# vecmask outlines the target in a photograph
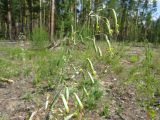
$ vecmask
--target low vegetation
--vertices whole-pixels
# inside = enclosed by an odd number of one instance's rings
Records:
[[[51,119],[55,118],[68,120],[73,118],[78,119],[92,118],[94,116],[98,119],[103,118],[116,118],[116,114],[121,118],[129,117],[124,115],[130,108],[133,113],[133,118],[135,114],[145,117],[143,118],[157,119],[160,117],[158,113],[159,109],[160,90],[159,89],[159,68],[160,64],[157,60],[160,56],[157,52],[159,48],[153,48],[153,46],[149,44],[143,47],[135,47],[132,45],[126,45],[122,43],[112,43],[104,41],[95,42],[95,45],[101,47],[101,55],[95,51],[95,46],[91,46],[92,40],[87,40],[84,45],[80,43],[71,47],[62,44],[62,45],[52,50],[50,49],[32,49],[32,47],[25,48],[21,46],[21,43],[14,46],[6,45],[1,45],[0,50],[2,51],[0,61],[1,66],[0,68],[1,84],[3,92],[2,97],[8,92],[14,92],[9,90],[8,86],[18,86],[21,88],[10,88],[17,93],[19,89],[24,89],[18,94],[20,95],[17,101],[21,103],[23,100],[27,105],[30,103],[34,104],[34,108],[27,108],[30,110],[24,112],[26,117],[30,118],[33,114],[33,118],[41,118]],[[11,117],[8,110],[3,110],[1,119]],[[14,80],[14,83],[9,85],[2,81],[2,78]],[[18,114],[18,108],[9,110]],[[6,102],[1,99],[2,104]],[[93,112],[93,116],[90,113],[91,110]],[[3,104],[1,109],[6,106]],[[135,113],[136,109],[140,112]],[[112,49],[107,46],[112,46]],[[129,104],[133,104],[132,102],[134,102],[133,106]],[[128,109],[126,106],[128,103]]]
[[[160,70],[159,35],[160,31],[158,29],[160,18],[154,21],[152,17],[156,10],[157,6],[156,0],[150,2],[147,0],[143,1],[125,0],[116,1],[116,0],[98,0],[93,1],[79,0],[75,1],[71,0],[64,1],[50,0],[26,0],[22,1],[14,0],[0,0],[0,9],[3,13],[0,13],[0,40],[9,39],[9,40],[0,41],[0,120],[12,120],[16,119],[37,120],[87,120],[89,119],[102,120],[106,119],[111,120],[160,120]]]

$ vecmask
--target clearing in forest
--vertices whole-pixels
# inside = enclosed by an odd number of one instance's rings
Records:
[[[139,120],[160,119],[159,113],[160,101],[160,93],[159,89],[160,81],[160,56],[159,49],[149,44],[147,44],[142,47],[137,47],[133,44],[115,43],[110,43],[110,45],[105,41],[98,41],[94,44],[91,40],[84,43],[78,43],[77,45],[67,46],[63,44],[53,49],[44,49],[38,50],[23,46],[19,43],[13,44],[9,44],[1,43],[0,46],[0,120],[10,120],[39,119],[68,120],[70,119],[102,120],[106,119],[111,120]]]

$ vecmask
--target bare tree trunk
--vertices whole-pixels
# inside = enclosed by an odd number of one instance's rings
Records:
[[[30,26],[29,29],[30,27],[30,33],[32,33],[32,25],[33,27],[32,22],[33,15],[32,12],[32,0],[29,0],[29,7],[30,19],[29,17],[30,21],[29,19],[30,23],[29,22]]]
[[[7,32],[8,26],[6,21],[5,24],[5,38],[7,38],[8,33],[7,35],[8,30]]]
[[[22,3],[21,8],[21,32],[25,33],[24,32],[25,24],[25,13],[26,15],[25,10],[25,3],[26,2]]]
[[[40,29],[42,26],[42,0],[39,0],[40,8]]]
[[[46,16],[45,12],[46,13],[45,7],[44,6],[43,15],[43,22],[44,26],[46,22],[45,20],[46,20],[45,16]]]
[[[11,41],[12,37],[12,23],[11,10],[11,2],[12,1],[8,0],[8,28],[9,38]]]
[[[55,18],[54,20],[55,8],[55,0],[52,0],[51,5],[52,3],[51,8],[51,41],[53,41],[54,35],[54,29],[55,25],[54,27]]]

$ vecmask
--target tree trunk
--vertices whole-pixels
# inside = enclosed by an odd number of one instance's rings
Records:
[[[43,23],[45,26],[46,22],[45,20],[46,20],[45,16],[46,16],[45,12],[46,14],[45,6],[43,9]]]
[[[9,39],[12,40],[12,22],[11,9],[11,2],[12,1],[8,0],[8,27]]]
[[[126,38],[126,33],[127,19],[127,11],[128,13],[127,8],[127,3],[126,5],[125,1],[121,1],[122,11],[121,15],[122,13],[120,20],[121,18],[120,23],[120,32],[118,36],[118,40],[122,41],[123,40]]]
[[[40,25],[39,23],[41,29],[42,25],[42,0],[39,0],[40,8]]]
[[[32,12],[32,0],[29,0],[29,5],[28,3],[29,7],[29,11],[30,17],[29,15],[30,19],[29,17],[30,21],[29,19],[30,22],[29,25],[30,33],[32,33],[32,21],[33,17]]]
[[[21,32],[25,33],[24,32],[25,22],[25,3],[22,3],[21,10],[20,14],[21,12]]]
[[[51,5],[51,41],[53,41],[54,35],[54,27],[55,23],[54,25],[55,19],[54,20],[55,8],[55,0],[52,0]]]

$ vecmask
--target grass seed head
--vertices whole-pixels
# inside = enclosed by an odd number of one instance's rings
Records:
[[[113,9],[111,9],[111,12],[113,17],[115,29],[117,34],[120,32],[118,30],[119,26],[117,20],[117,16],[115,10]]]
[[[84,107],[80,99],[76,93],[74,93],[76,99],[81,110],[84,108]]]
[[[90,79],[94,85],[95,82],[94,79],[89,71],[88,74],[90,78]]]
[[[69,89],[70,88],[66,87],[66,97],[67,103],[69,100]]]
[[[108,19],[106,19],[106,23],[108,32],[110,36],[112,36],[113,30],[111,28],[110,23]]]
[[[95,71],[92,63],[90,59],[88,57],[87,59],[89,63],[89,65],[93,75],[96,76],[96,71]]]
[[[102,57],[103,56],[102,53],[101,49],[102,48],[98,47],[99,56]]]
[[[67,113],[69,113],[69,109],[67,101],[65,98],[65,97],[62,93],[61,95],[62,101],[63,101],[66,112]]]
[[[83,89],[86,95],[89,96],[89,94],[84,86]]]
[[[93,46],[95,50],[95,52],[99,51],[97,49],[95,38],[94,36],[93,41]]]

